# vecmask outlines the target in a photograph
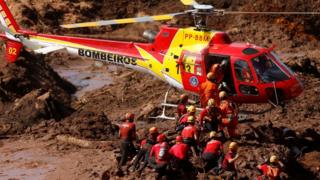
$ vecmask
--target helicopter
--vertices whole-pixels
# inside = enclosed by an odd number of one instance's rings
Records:
[[[230,98],[237,103],[268,103],[272,100],[276,103],[298,97],[303,91],[303,85],[294,72],[284,64],[278,55],[273,51],[274,47],[267,48],[248,43],[232,42],[226,32],[211,30],[207,27],[209,17],[231,14],[309,14],[316,15],[320,12],[248,12],[228,11],[221,9],[215,9],[212,5],[200,4],[193,0],[180,0],[183,4],[191,8],[182,12],[160,15],[100,21],[61,25],[64,28],[72,28],[91,27],[142,22],[165,21],[181,16],[191,16],[194,21],[194,27],[180,28],[167,25],[163,25],[158,33],[151,31],[145,31],[144,36],[150,41],[145,43],[95,39],[56,35],[44,34],[22,29],[18,25],[4,0],[0,0],[1,12],[1,28],[4,32],[0,37],[6,44],[6,60],[12,63],[16,61],[22,48],[40,54],[47,54],[56,51],[65,50],[70,54],[124,67],[151,74],[166,82],[175,88],[199,95],[199,85],[206,81],[206,76],[211,66],[224,61],[229,62],[223,80],[230,90]],[[243,73],[246,68],[246,75]]]

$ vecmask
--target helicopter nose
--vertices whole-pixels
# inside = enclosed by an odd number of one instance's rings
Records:
[[[303,91],[304,90],[304,86],[302,82],[297,78],[295,78],[295,81],[292,85],[290,89],[291,95],[292,97],[296,97],[300,95]]]

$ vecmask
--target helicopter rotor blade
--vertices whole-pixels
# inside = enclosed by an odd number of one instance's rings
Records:
[[[194,0],[180,0],[184,5],[191,6],[200,5]]]
[[[320,15],[320,12],[278,12],[274,11],[273,13],[273,11],[267,12],[268,11],[262,12],[260,12],[256,11],[258,12],[250,11],[247,12],[243,11],[225,11],[221,10],[220,12],[224,15],[225,14],[244,14],[261,15]]]
[[[178,12],[180,13],[175,13],[160,15],[150,16],[146,16],[134,18],[117,19],[111,20],[105,20],[93,22],[77,23],[73,24],[69,24],[61,25],[61,27],[66,28],[75,28],[90,27],[94,27],[110,25],[123,24],[135,23],[148,22],[158,21],[169,20],[173,19],[176,16],[185,14],[188,12]]]

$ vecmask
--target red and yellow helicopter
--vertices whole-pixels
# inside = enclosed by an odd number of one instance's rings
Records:
[[[240,12],[219,10],[210,5],[200,4],[193,0],[180,0],[183,4],[191,7],[191,9],[183,12],[161,15],[83,23],[64,25],[61,27],[68,28],[93,27],[117,24],[170,20],[177,16],[190,15],[194,18],[195,27],[184,28],[180,28],[168,26],[162,26],[158,33],[147,31],[143,34],[151,41],[147,43],[126,42],[44,34],[21,29],[16,22],[4,0],[0,0],[1,12],[1,29],[5,32],[0,36],[6,43],[6,59],[10,62],[15,62],[22,48],[33,51],[37,53],[45,54],[63,49],[72,54],[100,61],[130,68],[139,71],[151,74],[168,83],[172,86],[179,89],[191,92],[195,94],[199,94],[199,85],[206,80],[206,75],[212,65],[220,62],[224,60],[228,61],[228,67],[223,80],[229,87],[234,101],[240,103],[266,103],[276,96],[278,100],[287,100],[298,96],[303,90],[303,86],[296,75],[284,64],[272,48],[266,48],[247,43],[242,43],[232,42],[226,33],[208,29],[207,26],[208,17],[212,15],[219,15],[243,13],[248,13],[257,14],[261,13],[268,14],[320,14],[319,12]],[[246,69],[246,73],[250,75],[249,81],[244,76],[243,69]]]

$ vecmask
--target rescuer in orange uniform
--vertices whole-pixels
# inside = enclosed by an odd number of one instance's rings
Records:
[[[177,108],[176,119],[179,120],[183,115],[187,113],[187,106],[189,97],[185,94],[182,94],[180,97],[179,103]]]
[[[258,177],[258,180],[262,180],[266,179],[271,180],[275,180],[279,179],[280,174],[284,166],[282,162],[280,161],[279,160],[277,156],[273,155],[272,155],[269,160],[269,163],[265,163],[257,166],[259,170],[263,171],[262,172],[262,175]]]
[[[176,128],[176,131],[180,131],[183,130],[184,127],[188,125],[187,124],[188,117],[192,116],[193,118],[194,116],[194,120],[196,118],[195,113],[196,115],[196,107],[192,105],[187,108],[187,113],[183,115],[180,119]]]
[[[181,135],[183,139],[183,142],[188,145],[191,149],[194,155],[197,155],[198,153],[198,146],[197,148],[198,142],[198,131],[195,125],[195,118],[193,116],[189,116],[188,119],[187,124],[188,122],[188,126],[187,126],[182,130]]]
[[[213,73],[214,77],[213,82],[217,83],[215,84],[220,84],[222,81],[224,77],[224,73],[225,61],[222,61],[221,64],[213,64],[210,69],[210,72]]]
[[[235,162],[239,157],[238,152],[237,154],[238,148],[238,144],[235,142],[231,142],[229,145],[228,149],[229,149],[227,153],[225,155],[224,159],[222,163],[222,169],[224,170],[224,174],[223,172],[222,177],[224,177],[227,179],[237,179],[237,173],[236,169]]]
[[[224,127],[227,127],[229,136],[232,137],[236,137],[236,130],[238,123],[238,111],[235,103],[234,103],[230,100],[227,98],[227,94],[224,90],[219,93],[219,97],[221,101],[220,103],[221,121],[220,127],[222,131]]]
[[[248,66],[247,68],[243,68],[241,72],[242,74],[243,79],[245,82],[249,82],[252,83],[253,82],[253,78],[251,74],[251,72]]]
[[[188,155],[189,149],[190,149],[188,145],[183,143],[183,139],[182,136],[177,136],[176,139],[176,144],[170,148],[169,153],[172,156],[171,161],[173,165],[173,169],[177,171],[181,169],[182,169],[185,174],[187,174],[191,171],[193,166],[191,162],[190,163]]]
[[[203,109],[200,113],[198,121],[199,121],[200,127],[202,129],[204,128],[210,131],[217,131],[218,129],[219,119],[221,115],[220,114],[220,110],[215,104],[215,100],[213,99],[209,99],[207,107]]]
[[[130,154],[131,153],[133,153],[134,149],[133,141],[136,140],[136,127],[134,122],[134,114],[130,113],[127,113],[125,116],[125,122],[120,125],[119,130],[119,136],[121,140],[120,152],[121,154],[121,159],[119,163],[118,167],[121,168],[121,166],[125,165]]]
[[[213,167],[216,170],[218,170],[219,164],[219,160],[223,152],[223,146],[222,142],[216,139],[217,138],[217,134],[215,131],[211,131],[209,135],[210,141],[207,143],[202,155],[202,159],[203,159],[205,163],[205,168],[204,166],[205,172],[206,172],[210,171]]]
[[[163,176],[166,175],[166,170],[170,160],[169,150],[169,146],[167,142],[166,141],[166,136],[163,134],[161,134],[157,136],[157,141],[158,143],[153,146],[150,152],[149,159],[150,157],[150,165],[156,170],[157,174],[158,172],[157,179],[159,179]]]
[[[202,108],[204,108],[207,106],[208,100],[212,98],[215,99],[216,103],[219,104],[218,91],[218,85],[214,82],[215,78],[215,75],[211,72],[210,71],[207,75],[207,78],[205,82],[201,84],[200,85],[199,89],[200,99],[200,103]]]
[[[140,149],[133,163],[133,170],[136,170],[139,166],[141,160],[145,161],[144,162],[143,165],[139,168],[139,172],[140,172],[147,166],[149,158],[150,151],[153,145],[155,145],[157,142],[157,136],[159,135],[158,130],[156,127],[152,127],[149,129],[149,133],[147,138],[141,141]]]

